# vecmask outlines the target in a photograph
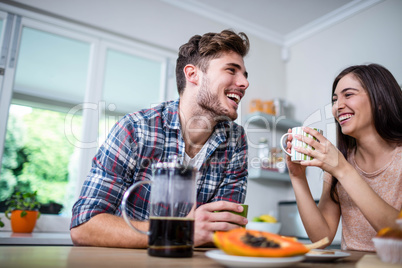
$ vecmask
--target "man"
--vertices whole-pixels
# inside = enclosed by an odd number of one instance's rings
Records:
[[[225,30],[220,33],[210,33],[194,36],[185,44],[180,47],[176,70],[177,85],[180,98],[175,101],[168,101],[153,108],[126,115],[115,126],[93,160],[92,168],[83,186],[79,200],[74,204],[71,228],[71,236],[75,245],[141,248],[147,247],[147,237],[131,230],[121,216],[121,203],[123,194],[133,183],[152,178],[151,163],[167,161],[171,155],[176,155],[186,164],[197,167],[203,176],[197,181],[197,208],[195,212],[195,224],[194,245],[199,246],[212,242],[213,231],[228,230],[247,224],[247,219],[229,212],[214,213],[214,211],[231,211],[240,212],[244,209],[238,204],[244,202],[247,184],[247,144],[244,129],[232,121],[237,118],[237,107],[249,85],[243,59],[249,49],[249,38],[243,33],[237,34],[229,30]],[[134,211],[129,212],[134,219],[134,225],[140,229],[147,230],[149,226],[147,221],[149,213],[147,198],[149,198],[149,185],[145,185],[134,195],[138,197],[133,205]]]

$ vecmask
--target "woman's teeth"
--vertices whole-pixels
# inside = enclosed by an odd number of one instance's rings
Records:
[[[350,118],[354,116],[355,115],[350,114],[347,114],[339,116],[339,121],[341,122]]]
[[[236,94],[229,93],[229,94],[226,95],[226,96],[236,102],[237,105],[240,101],[240,97]]]

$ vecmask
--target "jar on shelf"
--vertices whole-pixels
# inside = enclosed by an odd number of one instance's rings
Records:
[[[285,173],[287,169],[284,152],[279,148],[271,148],[271,168],[275,171],[279,172],[280,173]]]
[[[269,146],[268,141],[265,137],[261,137],[259,140],[258,151],[258,156],[261,164],[261,168],[266,169],[268,169],[270,164],[270,150]]]

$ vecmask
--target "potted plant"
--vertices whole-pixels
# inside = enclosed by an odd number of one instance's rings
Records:
[[[37,200],[37,191],[33,192],[27,192],[23,193],[19,192],[14,193],[11,197],[7,202],[8,207],[4,215],[11,221],[11,227],[13,232],[20,233],[31,233],[36,225],[36,221],[40,216],[39,209],[41,205]]]

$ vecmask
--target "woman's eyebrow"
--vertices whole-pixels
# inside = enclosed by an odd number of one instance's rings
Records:
[[[343,93],[349,90],[359,91],[357,90],[359,89],[348,87],[350,88],[346,88],[344,89],[339,93]],[[337,94],[335,93],[333,93],[332,96],[337,96]]]

